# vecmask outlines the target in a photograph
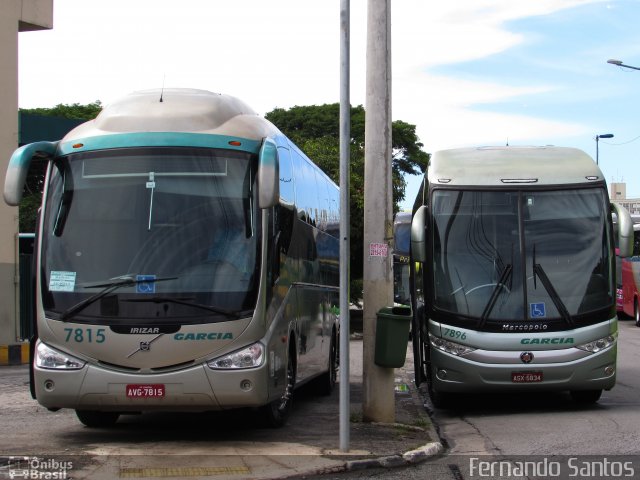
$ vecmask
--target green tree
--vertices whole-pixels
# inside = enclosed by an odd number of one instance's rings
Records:
[[[46,108],[20,109],[20,112],[28,114],[44,116],[49,116],[63,118],[85,120],[90,120],[96,117],[102,109],[102,104],[100,100],[96,100],[95,102],[83,105],[78,103],[70,104],[59,104],[54,107]]]
[[[319,106],[296,106],[287,110],[278,108],[266,114],[266,118],[272,122],[300,148],[337,183],[339,183],[339,104],[327,104]],[[351,279],[351,299],[360,298],[362,284],[364,249],[363,243],[364,195],[364,151],[365,111],[362,106],[351,107],[350,176],[350,228],[351,248],[350,265]],[[404,200],[406,187],[405,174],[417,175],[425,171],[429,161],[429,154],[423,151],[415,130],[415,126],[402,121],[393,121],[392,126],[392,154],[393,192],[394,212],[398,212],[398,205]]]
[[[34,159],[30,167],[26,182],[22,200],[19,207],[19,232],[33,232],[35,228],[38,209],[40,205],[46,171],[47,163],[41,160]],[[102,108],[102,103],[98,100],[90,104],[82,105],[77,103],[69,105],[67,104],[59,104],[55,107],[49,108],[20,109],[20,112],[33,115],[48,116],[62,118],[84,120],[90,120],[96,117],[100,112]]]
[[[339,103],[316,106],[297,106],[287,110],[276,108],[265,116],[296,144],[337,183],[339,183]],[[363,267],[364,153],[365,111],[362,106],[351,107],[350,176],[350,214],[352,298],[360,298]],[[392,158],[394,211],[398,211],[398,206],[405,198],[405,174],[420,174],[425,171],[429,161],[429,154],[423,151],[413,125],[397,120],[392,123]],[[45,167],[44,162],[34,162],[28,176],[26,190],[20,208],[20,231],[27,232],[33,230],[42,192]],[[23,113],[87,120],[94,119],[100,112],[103,106],[99,100],[86,105],[74,104],[60,104],[52,108],[21,109]]]

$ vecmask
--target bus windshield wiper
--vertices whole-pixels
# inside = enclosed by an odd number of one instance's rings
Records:
[[[537,276],[547,292],[550,296],[557,310],[567,324],[571,327],[575,325],[571,316],[559,295],[541,265],[537,263],[534,263],[533,267],[534,279],[534,283]]]
[[[105,287],[101,291],[93,295],[70,307],[61,314],[59,318],[62,321],[66,321],[71,317],[75,315],[90,305],[112,292],[124,286],[130,286],[142,283],[149,283],[161,281],[174,280],[179,277],[173,277],[155,278],[151,279],[147,277],[137,279],[131,276],[121,276],[123,277],[118,277],[106,283],[101,283],[86,285],[83,288],[96,288]]]
[[[485,307],[478,324],[478,328],[482,328],[485,324],[490,314],[493,309],[498,298],[500,294],[503,290],[509,291],[506,285],[509,281],[511,277],[513,269],[511,264],[507,264],[504,269],[497,283],[496,283],[488,302]]]
[[[153,297],[123,299],[122,302],[141,302],[164,303],[171,303],[189,306],[198,308],[221,314],[238,318],[241,318],[243,312],[224,309],[219,307],[192,302],[193,297],[183,298],[179,298],[159,296],[155,296]]]
[[[57,165],[60,171],[62,178],[62,192],[57,210],[56,218],[53,230],[54,235],[58,237],[62,236],[64,228],[70,209],[73,197],[74,189],[72,176],[69,170],[69,165],[65,162],[64,166]]]

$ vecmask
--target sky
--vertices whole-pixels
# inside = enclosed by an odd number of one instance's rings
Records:
[[[640,198],[640,121],[640,72],[608,64],[607,59],[619,59],[628,65],[640,67],[640,0],[397,0],[391,2],[392,86],[392,117],[415,125],[418,137],[429,154],[441,149],[486,145],[557,145],[582,149],[597,160],[608,182],[626,182],[627,198]],[[237,96],[262,115],[273,109],[340,102],[340,0],[91,0],[54,0],[54,29],[19,34],[19,104],[20,108],[51,107],[61,103],[88,103],[98,100],[105,104],[133,91],[165,87],[198,88]],[[350,0],[350,100],[353,105],[365,105],[366,77],[366,22],[367,0]],[[403,209],[411,208],[421,177],[409,176]],[[596,136],[611,133],[615,137],[596,141]]]

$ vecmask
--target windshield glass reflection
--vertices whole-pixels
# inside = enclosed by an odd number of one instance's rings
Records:
[[[259,234],[255,198],[255,160],[248,154],[223,150],[184,148],[146,148],[77,154],[57,160],[50,175],[43,240],[43,296],[45,309],[51,318],[58,318],[63,312],[101,292],[106,286],[123,278],[135,279],[102,295],[74,313],[79,320],[117,323],[121,319],[149,320],[182,318],[186,322],[217,321],[237,317],[237,313],[253,309],[256,301]],[[209,310],[201,308],[208,305],[215,307]],[[177,300],[160,302],[161,298]],[[140,301],[152,297],[157,300]]]
[[[527,192],[437,190],[433,197],[434,307],[454,313],[477,318],[480,325],[489,320],[499,321],[512,320],[530,321],[558,319],[568,322],[575,316],[607,308],[613,300],[611,283],[610,238],[606,227],[606,199],[601,188],[575,190]]]

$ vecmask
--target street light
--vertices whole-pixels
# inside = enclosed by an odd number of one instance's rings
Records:
[[[599,164],[599,139],[603,138],[606,139],[613,138],[614,136],[615,135],[608,133],[610,134],[606,134],[596,135],[595,139],[596,143],[596,163]]]
[[[607,60],[607,63],[621,67],[637,70],[640,70],[640,68],[624,64],[622,61],[615,59],[611,59]]]

